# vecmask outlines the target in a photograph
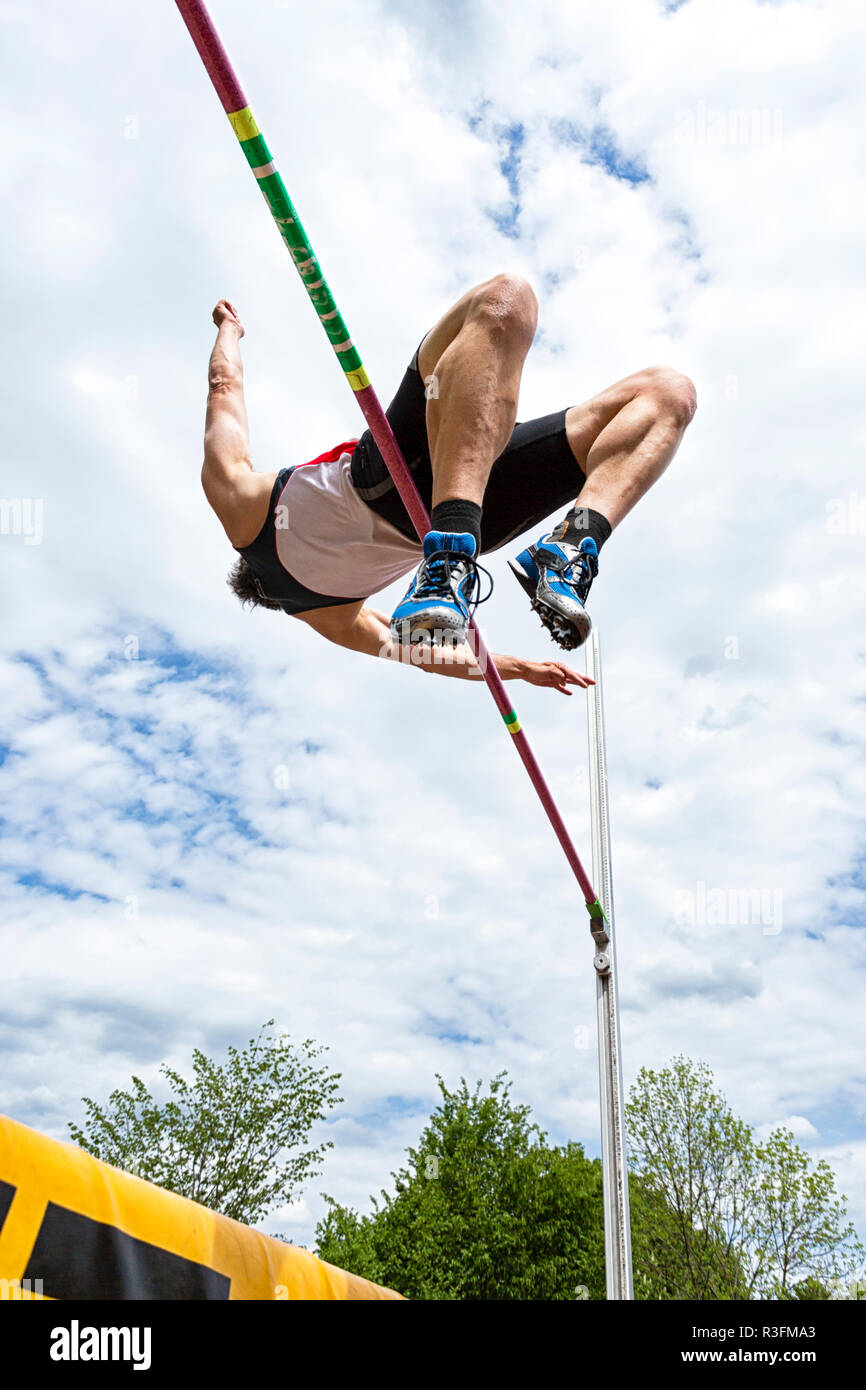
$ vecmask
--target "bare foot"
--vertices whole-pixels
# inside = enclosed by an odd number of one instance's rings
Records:
[[[243,337],[245,332],[237,311],[233,304],[226,299],[220,299],[214,309],[212,316],[214,323],[219,327],[226,321],[236,324],[239,331],[239,337]]]

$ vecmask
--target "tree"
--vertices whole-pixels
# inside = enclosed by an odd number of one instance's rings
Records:
[[[604,1298],[604,1258],[600,1164],[587,1160],[579,1144],[548,1148],[545,1134],[529,1120],[530,1108],[510,1103],[510,1084],[502,1072],[482,1095],[480,1081],[472,1092],[464,1079],[453,1092],[437,1077],[441,1098],[416,1147],[407,1151],[409,1164],[393,1175],[395,1194],[372,1200],[373,1214],[363,1217],[327,1198],[329,1211],[317,1229],[317,1252],[322,1258],[394,1288],[410,1298],[461,1300]]]
[[[845,1224],[844,1197],[836,1197],[834,1176],[824,1159],[814,1164],[789,1131],[777,1128],[764,1143],[756,1141],[749,1126],[734,1116],[705,1065],[679,1057],[665,1071],[641,1070],[627,1109],[631,1157],[647,1201],[642,1210],[638,1204],[633,1230],[637,1268],[646,1271],[652,1298],[726,1299],[827,1297],[826,1289],[849,1279],[865,1256],[851,1224]]]
[[[330,1141],[308,1147],[309,1130],[334,1105],[342,1102],[337,1093],[340,1076],[314,1064],[325,1049],[308,1040],[293,1046],[286,1035],[265,1033],[274,1026],[270,1019],[243,1051],[229,1045],[227,1061],[222,1066],[195,1049],[192,1060],[194,1080],[191,1084],[167,1065],[159,1067],[176,1099],[158,1103],[138,1077],[133,1076],[131,1091],[114,1090],[103,1107],[85,1096],[86,1118],[84,1125],[68,1124],[74,1142],[99,1159],[247,1224],[257,1223],[275,1205],[289,1205],[301,1183],[317,1175]]]
[[[677,1239],[674,1213],[659,1190],[636,1173],[629,1173],[629,1184],[634,1286],[634,1298],[639,1301],[666,1301],[683,1299],[690,1285],[687,1259],[693,1242],[700,1232],[686,1230],[683,1241]],[[707,1240],[704,1253],[707,1265],[722,1267],[728,1257],[718,1241]],[[741,1296],[746,1296],[744,1284]]]
[[[850,1223],[845,1224],[844,1196],[837,1198],[834,1173],[823,1158],[813,1166],[807,1154],[796,1144],[793,1133],[781,1127],[773,1131],[765,1142],[756,1147],[759,1172],[758,1232],[760,1249],[766,1258],[767,1272],[763,1279],[766,1296],[777,1299],[803,1298],[803,1288],[823,1287],[826,1292],[818,1297],[830,1297],[829,1291],[852,1277],[865,1255]]]

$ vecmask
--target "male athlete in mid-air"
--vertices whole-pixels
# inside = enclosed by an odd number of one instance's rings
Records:
[[[267,473],[255,472],[251,463],[240,346],[244,330],[233,304],[221,299],[212,315],[219,331],[210,361],[202,482],[206,495],[239,556],[228,583],[242,601],[282,611],[301,620],[334,643],[372,655],[390,657],[424,643],[422,669],[463,677],[479,676],[465,640],[470,612],[478,595],[478,557],[540,527],[553,514],[567,509],[560,520],[508,563],[558,645],[569,651],[583,644],[592,626],[585,607],[602,546],[613,530],[668,466],[696,409],[695,391],[689,379],[668,367],[650,367],[627,377],[586,402],[525,423],[515,423],[521,374],[537,325],[537,302],[530,285],[519,276],[500,274],[468,291],[424,337],[386,414],[432,520],[422,546],[369,431],[305,464]],[[560,661],[534,662],[499,654],[493,658],[502,679],[518,678],[565,692],[589,682]],[[416,568],[410,587],[390,619],[367,605],[369,597]]]

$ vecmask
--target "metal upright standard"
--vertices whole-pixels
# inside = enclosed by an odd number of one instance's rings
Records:
[[[630,1300],[634,1297],[621,1061],[618,1016],[618,995],[615,950],[609,814],[601,658],[598,632],[593,629],[587,648],[587,673],[596,683],[588,690],[588,717],[593,873],[606,918],[592,922],[595,954],[601,1125],[606,1277],[607,1299]]]

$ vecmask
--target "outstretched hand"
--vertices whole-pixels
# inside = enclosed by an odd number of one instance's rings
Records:
[[[239,330],[239,336],[244,337],[244,328],[237,311],[234,305],[226,299],[220,299],[214,309],[212,315],[214,323],[218,328],[226,320],[234,323]]]
[[[584,689],[596,684],[591,678],[573,670],[562,662],[556,661],[546,661],[542,662],[526,662],[521,677],[532,685],[553,688],[566,695],[571,695],[572,691],[568,686],[577,686]]]

